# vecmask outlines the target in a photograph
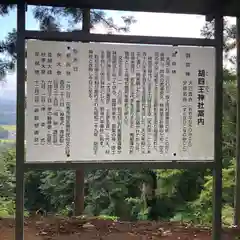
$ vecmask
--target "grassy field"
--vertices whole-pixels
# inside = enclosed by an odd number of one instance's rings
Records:
[[[11,131],[16,131],[16,125],[0,125],[0,127],[1,127],[6,130]]]
[[[13,143],[17,141],[14,139],[0,139],[0,143]]]

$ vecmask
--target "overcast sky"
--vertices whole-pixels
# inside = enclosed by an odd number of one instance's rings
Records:
[[[117,24],[121,24],[121,16],[126,15],[133,15],[137,21],[132,27],[129,34],[138,35],[161,36],[186,37],[201,37],[200,34],[201,30],[204,25],[205,21],[205,16],[187,15],[167,14],[145,13],[118,12],[114,11],[108,11],[107,14],[112,17]],[[0,85],[0,97],[5,98],[15,99],[16,93],[16,74],[12,74],[7,76],[6,83]],[[4,18],[0,18],[0,24],[1,28],[0,35],[0,40],[4,39],[4,38],[11,29],[16,27],[16,11],[13,11],[10,15]],[[30,8],[27,14],[27,29],[32,30],[38,29],[38,23],[34,20]],[[105,33],[106,31],[102,25],[97,25],[93,31],[97,33]],[[227,19],[232,23],[234,23],[234,19]]]

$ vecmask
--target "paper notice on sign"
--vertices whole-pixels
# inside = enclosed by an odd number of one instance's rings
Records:
[[[60,43],[37,41],[28,41],[27,48],[27,114],[26,129],[27,151],[27,161],[65,161],[71,157],[71,143],[72,139],[71,135],[72,129],[72,104],[73,100],[72,95],[72,83],[79,78],[79,53],[72,43],[71,47],[64,43]]]

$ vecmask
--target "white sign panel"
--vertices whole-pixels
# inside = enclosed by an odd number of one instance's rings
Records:
[[[215,79],[214,48],[121,45],[88,43],[67,43],[32,41],[28,41],[27,82],[27,161],[39,162],[50,161],[114,161],[169,161],[174,160],[199,161],[214,160],[214,83]]]

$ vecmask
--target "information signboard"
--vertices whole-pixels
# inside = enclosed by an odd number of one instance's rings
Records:
[[[215,67],[214,48],[206,47],[184,47],[105,44],[99,43],[70,43],[29,40],[27,46],[27,116],[26,120],[27,162],[91,161],[108,162],[177,161],[214,161],[214,95]]]

